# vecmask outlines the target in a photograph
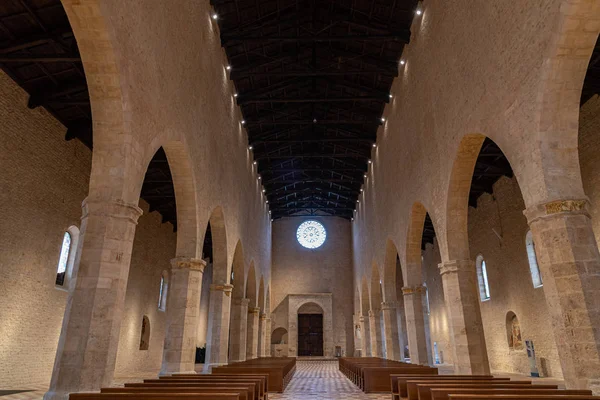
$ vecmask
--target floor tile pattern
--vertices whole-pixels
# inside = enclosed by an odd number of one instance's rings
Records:
[[[269,396],[271,400],[310,400],[314,399],[325,400],[336,400],[340,399],[355,400],[389,400],[391,396],[388,394],[365,394],[349,380],[338,370],[338,361],[298,361],[295,374],[284,393],[271,393]]]

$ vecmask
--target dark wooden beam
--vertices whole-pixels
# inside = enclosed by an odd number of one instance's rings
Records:
[[[259,77],[332,77],[341,76],[364,75],[383,74],[393,76],[393,75],[390,71],[378,69],[367,69],[363,70],[349,70],[345,71],[341,70],[335,71],[301,71],[279,72],[252,72],[248,71],[244,72],[240,72],[236,74],[236,78]]]
[[[268,42],[287,43],[285,42],[300,43],[329,42],[345,42],[368,41],[382,42],[391,41],[406,43],[410,42],[410,34],[400,34],[398,35],[348,35],[334,36],[328,35],[306,36],[254,36],[232,35],[222,35],[222,42],[227,45],[231,42]]]
[[[382,120],[374,118],[375,119],[371,121],[349,120],[322,120],[318,119],[310,120],[281,120],[277,121],[263,120],[251,121],[253,120],[246,120],[245,124],[248,125],[313,125],[311,124],[320,125],[336,125],[340,124],[351,125],[362,125],[369,124],[382,125]]]
[[[319,154],[311,153],[309,154],[300,154],[278,155],[273,155],[256,157],[255,160],[259,161],[267,158],[274,159],[282,159],[305,158],[358,158],[367,159],[370,157],[366,155],[356,154],[347,154],[349,153],[343,154],[327,153]]]
[[[53,55],[0,55],[0,62],[5,63],[12,63],[35,62],[47,63],[66,62],[81,62],[81,59],[79,55],[66,55],[57,54]]]

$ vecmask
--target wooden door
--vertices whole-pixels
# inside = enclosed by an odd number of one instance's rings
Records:
[[[298,356],[323,356],[323,314],[298,314]]]

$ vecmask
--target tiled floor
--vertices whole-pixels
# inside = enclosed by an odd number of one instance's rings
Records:
[[[302,400],[306,399],[333,400],[341,399],[356,400],[360,399],[377,400],[388,400],[392,397],[388,394],[382,394],[368,395],[364,393],[359,389],[339,371],[337,361],[298,361],[296,373],[283,394],[271,393],[269,396],[271,400],[293,400],[297,399]]]

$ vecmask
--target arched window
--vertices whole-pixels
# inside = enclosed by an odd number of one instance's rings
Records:
[[[150,332],[150,325],[149,318],[145,315],[143,315],[140,340],[139,350],[148,350],[149,346]]]
[[[533,239],[532,232],[528,231],[526,235],[526,246],[531,275],[533,284],[535,288],[543,287],[543,283],[537,260],[535,249],[535,245]]]
[[[164,270],[161,276],[159,292],[158,308],[161,312],[166,310],[167,297],[168,287],[168,272]]]
[[[62,290],[68,290],[69,282],[74,275],[73,267],[74,267],[77,244],[79,236],[79,229],[75,226],[70,226],[64,234],[63,237],[57,268],[55,282],[56,287]]]
[[[425,282],[423,285],[425,288],[425,293],[426,311],[427,315],[430,315],[430,306],[429,291],[427,286]]]
[[[479,285],[480,293],[480,297],[481,301],[485,301],[490,299],[490,292],[487,273],[487,268],[486,263],[482,255],[479,255],[476,260],[476,265]]]
[[[523,349],[523,342],[521,334],[520,324],[516,314],[509,310],[506,317],[506,325],[507,337],[508,345],[511,350],[519,350]]]

